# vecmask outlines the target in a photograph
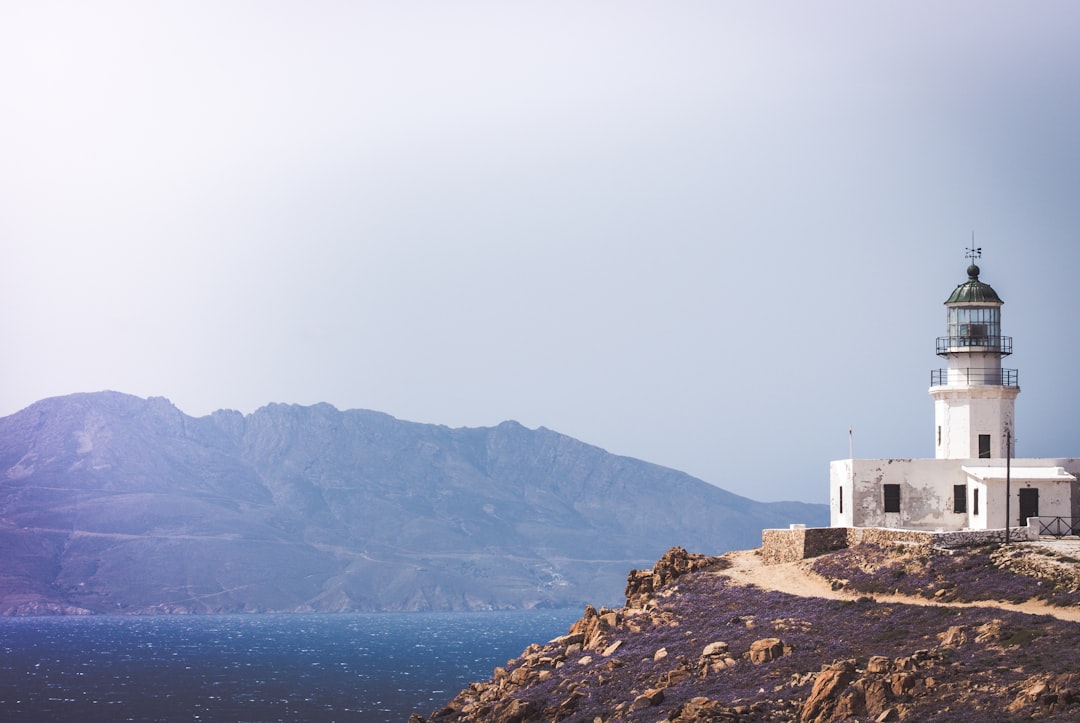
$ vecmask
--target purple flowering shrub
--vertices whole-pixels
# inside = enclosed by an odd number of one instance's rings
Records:
[[[848,590],[872,594],[901,594],[960,601],[1000,600],[1017,603],[1038,598],[1055,605],[1074,605],[1080,602],[1080,593],[1064,584],[998,567],[991,556],[998,546],[990,546],[941,550],[907,546],[887,546],[863,543],[814,559],[812,570]]]

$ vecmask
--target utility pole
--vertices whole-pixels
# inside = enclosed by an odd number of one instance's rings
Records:
[[[1007,546],[1010,542],[1010,524],[1011,520],[1010,505],[1011,461],[1011,431],[1007,426],[1005,430],[1006,452],[1006,490],[1005,511],[1006,515],[1005,542]]]

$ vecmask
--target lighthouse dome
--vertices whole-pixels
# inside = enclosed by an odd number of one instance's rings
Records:
[[[968,268],[968,281],[958,285],[947,300],[945,304],[974,303],[1003,304],[1003,302],[991,286],[979,280],[980,267],[973,263]]]

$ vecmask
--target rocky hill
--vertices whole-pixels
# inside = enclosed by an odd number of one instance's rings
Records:
[[[825,505],[753,502],[671,469],[619,456],[546,429],[531,430],[511,421],[492,428],[460,429],[401,421],[379,412],[273,404],[248,415],[223,410],[202,418],[187,417],[167,400],[105,392],[46,399],[0,421],[0,614],[490,609],[617,602],[628,568],[647,565],[673,544],[716,553],[757,544],[762,527],[784,527],[793,522],[820,524],[828,518]]]
[[[755,553],[731,553],[715,558],[672,548],[650,570],[630,572],[625,605],[617,609],[589,607],[567,634],[547,644],[530,646],[520,657],[495,670],[491,680],[470,685],[427,722],[672,721],[678,723],[714,721],[797,721],[801,723],[832,723],[842,721],[936,721],[952,723],[999,721],[1074,721],[1080,719],[1080,669],[1075,642],[1080,634],[1080,562],[1058,546],[1027,543],[1003,549],[980,548],[954,551],[861,546],[799,563],[763,567]]]

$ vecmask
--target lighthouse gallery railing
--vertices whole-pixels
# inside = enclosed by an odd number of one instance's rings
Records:
[[[1004,356],[1012,354],[1013,346],[1012,336],[994,336],[958,335],[937,337],[935,345],[937,355],[944,356],[951,352],[955,352],[979,350],[985,350]]]
[[[931,371],[931,386],[995,386],[1018,387],[1018,369],[1002,369],[998,370],[982,369],[936,369]]]

